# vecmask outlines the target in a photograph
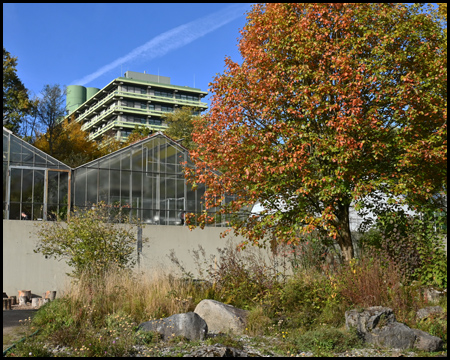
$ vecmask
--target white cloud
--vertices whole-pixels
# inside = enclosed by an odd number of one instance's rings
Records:
[[[102,67],[93,73],[73,82],[72,85],[85,85],[97,78],[123,64],[139,58],[143,58],[147,61],[164,55],[174,50],[184,46],[213,31],[223,26],[237,18],[243,15],[244,11],[248,8],[248,4],[236,4],[228,7],[212,14],[177,27],[163,33],[155,37],[143,45],[136,48],[126,55]]]

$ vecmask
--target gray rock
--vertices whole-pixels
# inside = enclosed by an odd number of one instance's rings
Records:
[[[198,349],[194,351],[189,354],[184,355],[183,357],[248,357],[247,352],[232,347],[224,346],[220,344],[216,344],[214,345],[208,346]]]
[[[417,349],[425,351],[433,352],[442,350],[443,342],[439,337],[433,336],[423,331],[416,329],[412,329],[416,337],[415,345],[414,345]]]
[[[434,314],[442,313],[443,311],[442,307],[438,306],[430,306],[418,310],[416,314],[416,319],[419,320],[423,319],[428,317],[429,315]]]
[[[396,321],[395,316],[392,309],[380,306],[376,306],[365,309],[361,312],[354,310],[345,311],[346,327],[348,329],[356,327],[358,335],[365,340],[365,339],[370,332],[378,326],[383,326],[387,324],[393,323]]]
[[[194,311],[196,313],[206,321],[209,331],[216,332],[221,332],[225,333],[232,332],[236,334],[242,334],[245,328],[248,311],[244,310],[214,300],[204,299],[196,307]]]
[[[430,302],[434,302],[434,303],[438,302],[441,297],[445,296],[446,292],[446,290],[442,291],[439,291],[431,288],[427,288],[424,292],[424,295],[426,299]]]
[[[379,306],[365,309],[359,313],[356,309],[345,312],[346,324],[347,329],[356,328],[358,334],[365,342],[386,348],[393,348],[402,350],[415,347],[418,349],[428,351],[438,351],[442,346],[442,340],[427,333],[416,329],[412,329],[405,325],[396,321],[392,309]]]
[[[153,331],[158,332],[162,337],[165,340],[178,336],[182,336],[190,340],[204,340],[208,331],[207,323],[197,314],[193,312],[186,313],[176,314],[167,318],[145,322],[140,324],[137,330]]]
[[[416,336],[413,330],[404,324],[398,322],[394,322],[386,325],[382,327],[373,329],[367,336],[368,342],[385,348],[406,349],[414,347]]]

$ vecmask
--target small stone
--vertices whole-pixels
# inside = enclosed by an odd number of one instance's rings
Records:
[[[424,319],[426,318],[433,314],[439,314],[443,312],[443,311],[442,307],[438,306],[430,306],[418,310],[416,314],[417,321],[418,320]]]

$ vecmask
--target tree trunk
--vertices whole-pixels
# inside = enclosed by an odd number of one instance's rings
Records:
[[[349,220],[349,205],[342,204],[338,206],[337,216],[338,228],[338,232],[337,241],[340,247],[342,255],[344,262],[348,262],[354,258],[354,250],[352,241],[351,236]]]

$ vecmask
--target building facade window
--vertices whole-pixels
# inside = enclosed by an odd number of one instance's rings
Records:
[[[173,98],[173,93],[169,92],[170,91],[159,90],[155,90],[154,93],[155,96],[170,98]]]
[[[161,107],[161,111],[164,112],[173,112],[173,107],[169,106],[166,106],[162,105]]]
[[[199,101],[199,100],[198,96],[195,96],[183,94],[178,94],[177,92],[176,97],[176,99],[181,100],[187,101],[191,101],[195,102]]]

